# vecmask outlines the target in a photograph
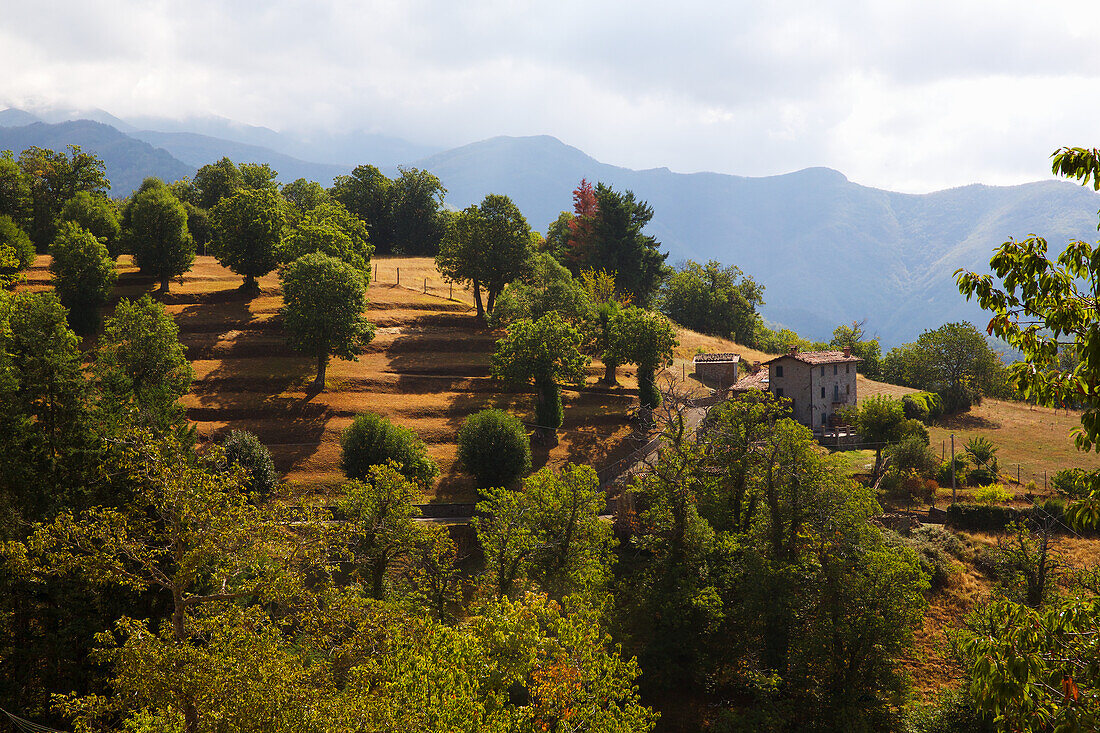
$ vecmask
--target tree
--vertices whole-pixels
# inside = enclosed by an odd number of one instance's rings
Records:
[[[322,252],[351,264],[363,276],[365,284],[370,280],[370,261],[374,248],[369,244],[366,226],[360,219],[346,210],[341,204],[328,202],[319,204],[301,217],[285,237],[279,247],[279,259],[285,263],[311,252]]]
[[[394,252],[412,256],[433,256],[437,254],[446,231],[446,221],[442,207],[446,191],[438,177],[427,171],[414,168],[402,168],[399,175],[389,186],[390,227]]]
[[[330,202],[332,199],[329,193],[320,183],[300,178],[282,187],[281,193],[284,198],[301,212],[309,212],[321,204]]]
[[[584,379],[588,360],[578,351],[582,340],[580,332],[564,322],[558,314],[550,313],[536,321],[524,319],[511,324],[505,337],[499,340],[492,361],[492,375],[507,382],[527,384],[534,382],[537,392],[536,427],[539,432],[554,432],[563,422],[560,381],[579,382]]]
[[[341,544],[346,547],[368,589],[370,597],[380,599],[384,597],[384,582],[388,571],[402,558],[411,555],[418,539],[419,529],[414,518],[420,513],[416,505],[420,498],[420,487],[400,472],[402,467],[393,462],[370,466],[362,480],[353,481],[344,486],[345,495],[337,503],[338,509],[346,521],[341,530]]]
[[[636,200],[634,192],[619,193],[601,183],[595,189],[597,208],[593,222],[594,253],[582,266],[604,268],[614,273],[617,284],[638,306],[649,307],[667,273],[664,263],[668,253],[660,253],[660,244],[652,236],[641,233],[653,216],[653,210],[647,203]]]
[[[16,223],[21,228],[30,226],[32,221],[32,201],[30,187],[18,164],[14,159],[11,151],[0,151],[0,218],[8,217]]]
[[[969,322],[946,324],[935,330],[926,330],[915,343],[892,349],[884,361],[884,372],[887,380],[897,384],[937,392],[942,398],[945,411],[951,413],[968,410],[972,404],[980,403],[984,391],[1001,363],[982,335]]]
[[[0,289],[6,289],[22,278],[21,273],[33,264],[35,253],[34,245],[24,231],[8,216],[0,214]]]
[[[18,165],[29,188],[31,200],[31,219],[28,231],[37,248],[43,250],[53,241],[63,204],[81,191],[104,196],[110,188],[103,160],[93,154],[82,152],[80,146],[70,145],[68,154],[35,147],[27,148],[19,157]]]
[[[350,264],[315,251],[291,262],[280,273],[284,302],[281,312],[291,348],[316,357],[317,371],[314,386],[324,389],[327,366],[331,356],[352,361],[374,337],[374,327],[362,315],[365,305],[365,287],[361,276]]]
[[[570,264],[568,257],[570,232],[570,225],[574,216],[568,212],[562,211],[557,219],[548,226],[546,236],[539,251],[549,254],[560,263],[564,265]]]
[[[198,170],[193,180],[193,185],[197,193],[197,201],[192,202],[200,207],[209,210],[213,208],[223,199],[230,197],[238,190],[244,186],[244,179],[239,169],[228,157],[224,157],[216,163],[205,165]]]
[[[117,241],[121,230],[118,211],[110,200],[104,196],[92,194],[86,191],[81,191],[65,203],[61,210],[60,217],[62,221],[72,221],[77,223],[106,245],[109,252],[116,253]]]
[[[245,475],[243,486],[258,500],[263,500],[270,496],[278,484],[278,474],[269,450],[254,433],[242,430],[231,430],[221,442],[221,447],[224,453],[226,463],[231,466],[236,465],[244,471]]]
[[[37,526],[28,542],[45,576],[79,575],[102,587],[119,586],[158,595],[168,608],[168,618],[156,654],[140,657],[166,688],[187,733],[199,732],[202,713],[195,679],[207,672],[201,633],[204,619],[224,625],[235,601],[266,596],[287,578],[288,547],[294,545],[276,522],[248,503],[233,475],[215,472],[172,441],[156,441],[137,433],[124,467],[137,489],[132,501],[119,509],[94,507],[78,515],[64,511],[48,524]],[[148,625],[125,618],[119,623],[127,645],[150,641]],[[125,660],[114,654],[117,672],[126,672],[116,665]]]
[[[659,299],[660,310],[672,320],[695,331],[734,340],[741,344],[751,344],[759,317],[756,306],[763,305],[763,287],[735,266],[722,267],[721,263],[711,259],[705,266],[690,260],[664,284]]]
[[[241,174],[243,188],[254,190],[264,190],[278,193],[279,188],[277,180],[278,174],[266,163],[245,163],[238,166]]]
[[[882,379],[882,361],[881,348],[877,337],[866,339],[866,334],[864,329],[866,321],[853,321],[851,325],[840,325],[834,331],[829,346],[834,349],[840,349],[849,348],[854,356],[859,357],[862,361],[857,364],[857,371],[871,379]]]
[[[429,487],[439,472],[438,466],[428,455],[424,444],[412,431],[392,423],[376,413],[367,412],[357,415],[349,427],[344,430],[341,437],[342,456],[341,465],[347,477],[354,480],[367,480],[373,467],[393,462],[404,476],[424,488]]]
[[[345,208],[366,223],[372,241],[378,254],[391,254],[394,250],[394,239],[392,218],[391,193],[393,182],[374,166],[364,165],[355,167],[350,176],[340,176],[335,179],[330,193],[333,199],[340,202]]]
[[[178,337],[178,327],[162,305],[147,294],[137,301],[121,298],[112,315],[105,322],[94,369],[102,395],[111,411],[134,410],[138,424],[163,429],[179,424],[183,421],[184,413],[177,401],[190,389],[193,371]]]
[[[531,456],[530,443],[523,425],[516,417],[500,410],[483,410],[466,418],[458,434],[458,457],[464,468],[473,475],[479,490],[497,486],[509,486],[531,470]]]
[[[661,397],[656,385],[655,372],[657,368],[672,360],[674,349],[679,343],[671,323],[662,315],[631,306],[613,315],[609,323],[610,343],[610,360],[615,364],[632,363],[638,364],[639,399],[643,408],[652,410],[660,404]]]
[[[584,178],[573,192],[574,212],[565,222],[568,228],[564,252],[566,261],[578,272],[584,268],[592,268],[597,264],[598,258],[595,239],[595,221],[599,209],[596,194],[591,184]],[[563,220],[559,216],[559,223]]]
[[[858,407],[851,410],[848,419],[852,423],[863,442],[873,444],[875,449],[875,461],[872,477],[872,484],[881,476],[884,449],[890,444],[901,440],[905,435],[906,419],[901,401],[884,396],[874,396],[867,399]]]
[[[524,217],[508,197],[492,194],[485,197],[479,206],[471,206],[458,214],[440,246],[436,261],[437,267],[444,277],[455,282],[469,282],[473,289],[479,318],[483,321],[492,316],[497,297],[506,285],[530,272],[533,253],[530,244],[530,230]],[[486,291],[486,299],[483,306],[481,295],[482,286]]]
[[[70,312],[70,321],[78,332],[89,333],[94,329],[98,319],[98,309],[108,300],[117,277],[114,260],[110,256],[105,245],[78,224],[64,221],[50,250],[52,259],[50,269],[53,274],[55,290],[61,302]]]
[[[187,210],[164,184],[156,179],[146,179],[124,214],[126,225],[126,238],[135,263],[142,271],[155,277],[160,283],[160,291],[167,293],[172,278],[181,276],[190,269],[195,257],[195,245],[187,226]]]
[[[88,391],[78,339],[67,323],[66,312],[55,293],[0,294],[0,433],[6,437],[0,443],[0,492],[15,499],[15,504],[30,518],[42,517],[66,505],[78,504],[92,488],[87,466],[95,463],[94,448],[96,441],[89,418]]]
[[[279,265],[277,251],[281,238],[285,217],[278,194],[270,190],[241,189],[220,201],[211,211],[214,234],[214,253],[220,263],[245,278],[242,289],[249,292],[257,292],[259,287],[255,279],[271,272]]]

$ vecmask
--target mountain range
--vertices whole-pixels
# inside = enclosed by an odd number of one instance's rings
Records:
[[[487,193],[506,193],[517,203],[535,230],[544,231],[560,211],[572,209],[571,192],[582,178],[633,191],[656,212],[647,231],[661,242],[672,264],[691,258],[735,264],[765,286],[763,315],[810,338],[827,340],[836,324],[866,319],[868,331],[880,337],[886,347],[914,339],[923,330],[949,321],[969,320],[982,327],[989,316],[959,297],[952,275],[957,268],[986,271],[992,249],[1010,237],[1021,238],[1033,232],[1048,238],[1054,251],[1070,239],[1095,239],[1100,195],[1068,182],[1050,181],[1003,187],[978,184],[920,195],[899,193],[858,185],[833,169],[815,168],[769,177],[745,177],[713,173],[675,173],[666,168],[635,170],[605,164],[552,137],[499,137],[444,151],[390,137],[365,133],[328,136],[289,134],[212,117],[181,121],[152,118],[122,120],[102,111],[55,111],[49,116],[12,109],[0,111],[0,148],[18,152],[31,145],[59,149],[74,143],[103,157],[116,195],[126,195],[148,174],[174,181],[225,155],[239,162],[269,162],[284,182],[303,177],[327,184],[359,163],[373,163],[392,175],[400,164],[430,170],[444,182],[447,204],[458,209],[480,201]]]

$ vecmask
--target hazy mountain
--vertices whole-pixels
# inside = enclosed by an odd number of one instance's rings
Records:
[[[12,150],[16,156],[25,149],[35,146],[62,151],[69,145],[78,145],[85,151],[94,153],[104,160],[106,171],[112,185],[110,193],[114,196],[126,195],[138,187],[146,176],[156,176],[168,182],[194,174],[195,168],[176,159],[166,151],[126,135],[109,125],[86,120],[53,124],[40,122],[18,127],[0,127],[0,150]]]
[[[361,131],[341,132],[337,133],[293,131],[278,132],[265,127],[247,125],[216,116],[205,116],[180,119],[145,117],[128,118],[127,122],[139,129],[163,132],[190,133],[265,148],[301,161],[314,161],[347,169],[363,163],[369,163],[380,167],[402,165],[438,151],[439,147],[415,143],[396,137]],[[323,183],[330,182],[323,179],[316,179]]]
[[[902,194],[861,186],[830,169],[814,168],[778,176],[753,178],[707,173],[681,174],[662,169],[636,171],[603,164],[552,137],[493,138],[425,158],[414,164],[437,173],[448,190],[447,202],[461,209],[493,191],[510,195],[537,230],[544,231],[561,210],[571,210],[571,192],[582,177],[632,191],[652,205],[656,214],[649,229],[670,252],[670,264],[688,258],[736,264],[766,286],[764,315],[813,338],[828,338],[836,324],[864,318],[886,345],[897,344],[948,321],[966,319],[983,327],[989,316],[959,296],[951,274],[958,268],[986,271],[992,249],[1011,236],[1021,238],[1034,231],[1048,237],[1052,248],[1073,238],[1095,239],[1099,195],[1068,182],[1053,181],[1006,187],[974,185],[923,195]]]
[[[236,163],[268,163],[279,175],[279,180],[285,183],[301,178],[317,181],[326,186],[331,185],[333,177],[350,173],[352,167],[303,161],[274,151],[269,148],[236,142],[192,133],[178,132],[159,132],[144,130],[131,133],[131,137],[144,141],[167,151],[176,158],[196,168],[216,161],[223,157],[228,157]]]
[[[0,110],[0,127],[17,127],[27,125],[43,121],[36,116],[23,110],[12,108]]]

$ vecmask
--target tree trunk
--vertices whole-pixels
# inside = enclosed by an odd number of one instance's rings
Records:
[[[181,645],[187,642],[182,601],[182,595],[177,588],[173,588],[173,610],[172,614],[173,638],[176,643]],[[192,698],[181,691],[179,695],[179,704],[184,717],[184,733],[197,733],[199,725],[197,706]]]
[[[605,360],[605,374],[603,380],[608,386],[616,386],[618,385],[616,372],[618,364],[615,362]]]
[[[161,277],[160,284],[160,292],[165,294],[169,292],[169,285],[170,277],[166,275]]]
[[[242,290],[248,293],[255,293],[259,291],[259,287],[256,278],[252,275],[246,275],[242,286]]]
[[[486,322],[486,315],[481,296],[480,283],[476,280],[472,280],[472,287],[477,313],[477,317],[484,326]]]
[[[318,355],[317,364],[317,374],[313,384],[319,388],[324,389],[327,369],[327,365],[329,360],[329,356],[326,352]]]
[[[494,310],[497,292],[491,289],[487,289],[486,315],[491,316]]]

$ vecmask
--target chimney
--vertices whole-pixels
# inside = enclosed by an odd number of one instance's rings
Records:
[[[798,346],[793,344],[788,346],[788,355],[793,356],[797,355],[798,351]]]
[[[843,351],[844,357],[847,358],[851,357],[851,345],[843,347]]]

